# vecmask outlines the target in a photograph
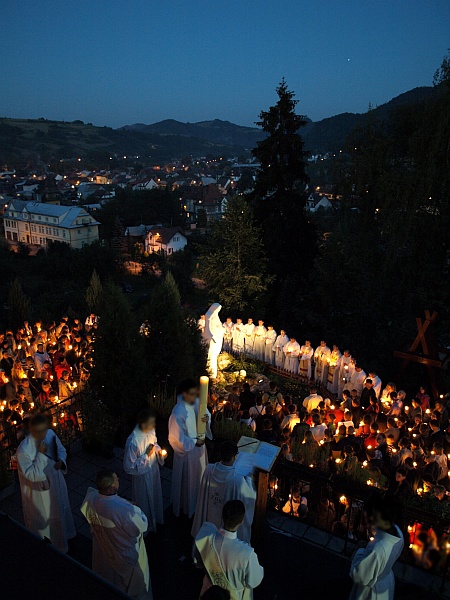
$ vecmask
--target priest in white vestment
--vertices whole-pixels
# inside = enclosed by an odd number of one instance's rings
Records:
[[[350,391],[356,389],[360,398],[364,386],[367,375],[360,365],[356,364],[346,388]]]
[[[254,338],[253,351],[254,356],[259,360],[264,361],[265,353],[265,339],[267,331],[266,327],[264,325],[264,321],[259,320],[257,326],[255,326],[253,333]]]
[[[232,343],[233,331],[234,325],[231,318],[227,318],[225,322],[223,324],[224,331],[223,344],[223,349],[229,353],[232,349]]]
[[[318,382],[325,384],[327,383],[329,359],[331,352],[330,348],[326,344],[326,342],[322,340],[319,345],[314,352],[315,370],[314,378]]]
[[[311,394],[305,398],[303,402],[303,406],[308,413],[311,414],[313,410],[318,408],[319,404],[323,401],[323,397],[317,393],[317,389],[313,388],[311,390]],[[330,402],[329,400],[328,398],[328,402]]]
[[[132,477],[132,501],[141,508],[148,520],[148,531],[156,531],[158,524],[163,524],[164,520],[163,513],[163,500],[159,465],[165,464],[162,450],[158,444],[155,429],[155,412],[149,408],[144,408],[138,412],[136,426],[126,441],[124,456],[124,471]]]
[[[237,318],[235,323],[233,327],[232,336],[232,345],[233,351],[239,353],[243,352],[244,348],[245,339],[244,326],[241,319]]]
[[[395,580],[392,569],[394,564],[401,554],[404,546],[403,534],[399,527],[395,524],[389,498],[376,500],[369,508],[368,517],[375,531],[374,536],[365,548],[358,549],[353,558],[350,571],[350,576],[354,583],[349,600],[394,600]]]
[[[119,484],[117,474],[111,471],[100,471],[97,476],[97,490],[91,487],[87,491],[86,496],[80,509],[91,527],[93,547],[92,570],[132,598],[136,600],[152,600],[152,593],[147,554],[143,536],[147,529],[148,521],[142,510],[127,500],[117,495]]]
[[[382,386],[382,382],[379,376],[373,371],[370,371],[368,375],[370,379],[372,379],[373,388],[375,392],[377,399],[379,399],[381,394]]]
[[[275,356],[274,360],[275,362],[275,366],[279,368],[284,368],[285,358],[284,348],[287,343],[289,343],[289,339],[284,330],[281,330],[274,343],[273,350]]]
[[[253,591],[262,581],[264,572],[252,547],[237,538],[237,531],[243,522],[245,515],[245,507],[239,499],[226,502],[222,512],[223,527],[219,529],[212,523],[207,522],[203,524],[195,539],[197,561],[202,564],[206,572],[200,597],[214,584],[229,591],[231,600],[251,600],[253,596]]]
[[[179,386],[177,402],[172,411],[169,421],[169,442],[174,451],[172,482],[172,505],[175,516],[179,516],[182,511],[190,518],[194,515],[202,477],[207,464],[207,456],[204,439],[199,439],[197,431],[197,419],[199,407],[198,392],[198,384],[192,380],[186,380]],[[206,437],[212,439],[210,428],[210,414],[208,410],[201,420],[207,424]]]
[[[277,338],[277,334],[273,327],[269,325],[266,332],[265,339],[264,344],[265,342],[264,353],[264,361],[272,366],[274,359],[274,354],[273,349],[275,342]]]
[[[244,335],[245,353],[250,356],[253,355],[254,337],[255,324],[253,323],[253,319],[249,318],[247,324],[244,325]]]
[[[306,340],[304,345],[300,349],[299,357],[300,361],[299,368],[298,372],[300,376],[306,379],[310,380],[312,375],[312,370],[311,361],[313,357],[314,351],[312,347],[310,341]]]
[[[342,355],[337,345],[334,345],[331,353],[329,357],[328,373],[327,378],[327,389],[333,394],[337,394],[338,390],[339,380],[339,370],[340,360]]]
[[[256,498],[256,491],[252,477],[240,474],[236,468],[235,463],[238,453],[238,448],[236,444],[229,442],[223,442],[221,449],[221,461],[207,466],[202,479],[191,534],[195,538],[203,523],[207,521],[214,524],[219,529],[222,525],[222,508],[228,500],[241,500],[245,507],[245,516],[243,524],[238,530],[238,538],[245,542],[250,544],[251,534],[251,528],[253,520]]]
[[[348,385],[349,381],[354,369],[354,362],[349,350],[345,350],[340,360],[339,367],[338,392],[338,397],[342,399],[342,393],[344,389],[348,389]]]
[[[68,552],[68,540],[76,536],[76,532],[68,496],[67,486],[63,474],[67,472],[66,460],[67,454],[65,449],[56,435],[48,426],[48,418],[42,414],[37,414],[30,419],[30,435],[22,441],[17,451],[18,472],[20,485],[25,526],[31,531],[42,538],[47,537],[57,549],[64,553]]]
[[[298,358],[300,353],[300,346],[294,338],[290,338],[289,342],[283,347],[283,351],[285,356],[284,369],[292,373],[297,374],[298,372],[299,362]]]

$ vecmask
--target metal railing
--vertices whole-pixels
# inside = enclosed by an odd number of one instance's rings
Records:
[[[365,504],[374,492],[372,487],[359,485],[335,474],[322,473],[318,470],[286,460],[279,460],[269,480],[268,499],[268,507],[299,522],[315,527],[342,538],[344,542],[344,551],[350,552],[358,542],[369,542],[371,533],[365,517]],[[422,568],[442,578],[444,584],[446,579],[450,579],[450,521],[438,512],[403,503],[399,524],[404,532],[405,540],[405,548],[401,558],[403,562]]]

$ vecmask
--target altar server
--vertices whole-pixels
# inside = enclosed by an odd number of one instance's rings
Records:
[[[176,404],[173,409],[169,421],[169,442],[174,451],[172,483],[172,500],[173,512],[177,517],[182,512],[191,518],[194,514],[202,477],[207,464],[207,456],[205,446],[205,440],[198,437],[197,428],[197,421],[199,405],[198,394],[198,386],[194,380],[186,380],[179,386]],[[208,410],[201,418],[207,425],[206,436],[212,440],[210,428],[210,414]]]
[[[275,366],[279,368],[284,368],[285,358],[284,348],[287,343],[289,343],[289,339],[284,330],[281,330],[274,343],[273,350],[275,357]]]
[[[67,472],[66,460],[67,454],[58,437],[48,426],[48,418],[42,414],[37,414],[30,419],[30,435],[22,441],[17,451],[18,472],[20,485],[25,526],[40,537],[47,538],[62,552],[66,553],[68,549],[68,540],[75,537],[76,533],[65,480],[63,474]]]
[[[299,359],[300,359],[299,369],[298,374],[302,377],[309,380],[311,379],[312,372],[311,361],[313,357],[314,351],[309,340],[306,340],[304,345],[301,347]]]
[[[124,454],[124,469],[126,473],[132,476],[132,501],[142,509],[148,520],[148,531],[156,531],[156,526],[163,523],[163,500],[159,466],[164,464],[163,452],[158,444],[155,429],[155,412],[149,408],[144,408],[137,414],[137,424],[128,438],[126,442]]]

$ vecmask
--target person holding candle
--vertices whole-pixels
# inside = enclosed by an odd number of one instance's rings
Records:
[[[314,353],[315,369],[315,380],[324,384],[324,386],[327,382],[328,376],[328,370],[329,362],[331,355],[331,351],[324,340],[322,340],[319,345],[316,349]]]
[[[124,469],[126,473],[132,476],[132,501],[142,509],[148,520],[148,531],[156,531],[158,524],[164,524],[162,491],[159,466],[165,464],[162,450],[158,444],[155,429],[156,416],[154,410],[150,408],[144,408],[138,412],[136,425],[126,442],[124,454]]]
[[[272,349],[274,353],[274,358],[275,366],[279,368],[284,368],[285,356],[284,349],[285,345],[289,343],[289,339],[284,329],[282,329],[276,339]]]
[[[272,325],[269,325],[266,333],[264,343],[265,341],[264,351],[264,355],[263,360],[267,363],[271,365],[273,364],[274,356],[274,352],[273,350],[275,342],[277,338],[277,334]]]
[[[354,583],[349,600],[393,600],[394,596],[395,581],[392,567],[401,554],[404,544],[403,534],[400,529],[395,523],[395,505],[392,498],[382,499],[376,495],[370,504],[366,504],[368,519],[375,532],[373,539],[365,548],[359,548],[353,558],[350,571],[350,576]]]
[[[232,330],[232,348],[234,352],[240,353],[244,350],[245,339],[244,326],[241,319],[237,318]]]
[[[283,350],[285,357],[284,366],[285,370],[295,374],[298,374],[300,346],[294,337],[291,337],[288,343],[284,345]]]
[[[122,497],[118,496],[119,482],[117,474],[111,471],[100,471],[97,475],[96,480],[97,490],[89,486],[80,510],[90,525],[93,539],[92,569],[95,573],[108,581],[130,597],[136,600],[152,600],[152,590],[146,549],[143,536],[147,529],[147,518],[141,509]]]
[[[172,505],[175,516],[179,516],[181,512],[191,518],[195,511],[201,481],[207,462],[207,456],[205,446],[205,436],[212,440],[210,428],[210,414],[204,403],[204,412],[200,411],[200,402],[197,397],[199,389],[198,384],[193,380],[188,379],[182,382],[178,389],[177,402],[172,411],[169,421],[169,442],[174,451],[172,486]],[[204,423],[205,429],[204,435],[199,436],[198,423]]]
[[[312,370],[311,361],[314,355],[314,351],[309,340],[306,340],[304,345],[300,347],[299,360],[299,365],[297,367],[299,375],[305,379],[310,380],[312,375]]]
[[[76,535],[74,523],[68,496],[67,486],[62,473],[67,472],[66,461],[67,453],[56,434],[48,427],[48,418],[42,414],[37,414],[30,419],[30,435],[21,442],[17,452],[17,460],[25,526],[41,538],[47,537],[61,552],[68,552],[68,540]]]

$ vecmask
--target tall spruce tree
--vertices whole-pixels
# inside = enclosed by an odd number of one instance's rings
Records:
[[[201,261],[200,273],[206,282],[211,299],[220,302],[226,309],[240,311],[253,307],[267,287],[271,280],[266,271],[267,262],[264,252],[260,228],[255,224],[252,208],[242,196],[239,195],[229,200],[224,218],[214,224],[208,246],[204,250],[204,254]]]
[[[23,290],[20,280],[16,278],[9,284],[8,291],[8,301],[10,320],[11,325],[15,328],[19,327],[25,320],[29,320],[31,317],[31,300],[26,295]]]
[[[103,291],[103,287],[101,283],[100,279],[95,269],[93,270],[89,285],[86,291],[86,301],[90,310],[94,313],[97,314],[99,310],[102,298]]]
[[[304,272],[308,269],[315,249],[315,238],[304,212],[308,179],[306,171],[306,154],[300,131],[308,122],[304,116],[296,114],[297,101],[293,92],[289,90],[284,78],[277,89],[278,100],[276,104],[260,114],[260,121],[256,123],[267,133],[267,137],[259,143],[252,153],[262,166],[257,175],[253,200],[256,219],[262,225],[266,252],[269,259],[269,271],[277,276],[279,284],[288,276],[300,270]]]
[[[180,381],[198,374],[206,369],[206,358],[202,352],[200,337],[193,334],[189,325],[189,320],[182,310],[179,290],[170,271],[154,290],[147,309],[147,313],[151,329],[150,335],[144,339],[147,364],[147,369],[151,376],[152,385],[166,383],[169,390],[173,390]]]

